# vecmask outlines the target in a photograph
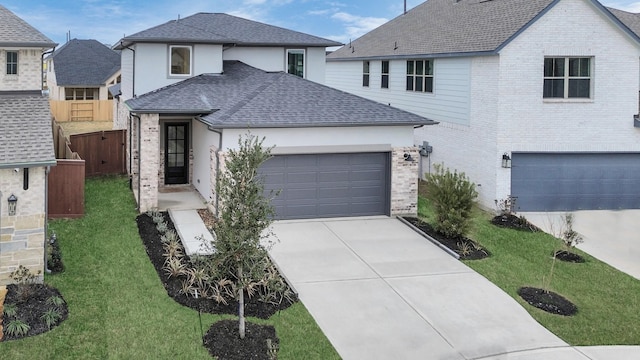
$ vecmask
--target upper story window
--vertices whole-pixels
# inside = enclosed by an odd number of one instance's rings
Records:
[[[550,57],[544,59],[544,75],[543,98],[591,98],[591,71],[592,62],[590,57]]]
[[[389,61],[382,61],[381,64],[381,88],[388,88],[389,86]]]
[[[98,89],[92,88],[65,88],[65,100],[93,100],[97,98]]]
[[[6,74],[9,75],[17,75],[18,73],[18,52],[16,51],[7,51],[6,54]]]
[[[287,52],[287,73],[295,75],[304,78],[304,59],[305,51],[301,49],[288,49]]]
[[[170,76],[190,76],[192,73],[191,69],[192,67],[192,48],[189,46],[170,46]]]
[[[433,82],[434,78],[433,67],[433,59],[428,59],[424,60],[407,60],[406,90],[411,91],[433,93]]]
[[[367,87],[369,86],[370,74],[370,62],[368,61],[363,61],[363,72],[362,85],[363,87]]]

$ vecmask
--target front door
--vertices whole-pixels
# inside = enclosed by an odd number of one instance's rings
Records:
[[[177,124],[175,123],[167,123],[165,126],[165,184],[184,184],[188,183],[188,156],[189,152],[188,135],[188,124],[184,123]]]

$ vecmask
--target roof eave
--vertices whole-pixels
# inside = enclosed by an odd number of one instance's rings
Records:
[[[57,43],[49,42],[0,42],[0,47],[18,47],[23,48],[27,47],[32,48],[41,48],[48,49],[56,47],[58,45]]]
[[[231,129],[262,128],[312,128],[319,127],[323,128],[334,127],[360,127],[383,126],[426,126],[440,124],[436,121],[430,120],[412,122],[382,123],[350,123],[346,122],[340,123],[320,123],[298,124],[257,124],[253,123],[247,124],[227,124],[213,123],[201,118],[200,121],[216,129]]]
[[[54,158],[53,160],[48,160],[28,162],[3,163],[0,163],[0,169],[21,168],[30,168],[48,166],[54,166],[58,163],[57,162]]]
[[[484,51],[464,52],[438,53],[418,53],[414,54],[392,55],[380,55],[370,56],[354,57],[326,58],[326,62],[352,61],[375,60],[399,60],[421,58],[441,58],[464,57],[489,56],[499,55],[496,50],[488,50]]]
[[[207,115],[212,113],[216,111],[216,109],[191,109],[187,110],[173,109],[135,109],[129,108],[129,112],[136,114],[148,114],[171,115],[181,115],[192,116]]]

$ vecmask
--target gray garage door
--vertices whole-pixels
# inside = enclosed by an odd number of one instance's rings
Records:
[[[640,208],[640,154],[633,153],[513,153],[512,158],[511,181],[512,195],[517,197],[517,205],[520,211],[562,211],[608,209],[623,209]]]
[[[265,176],[265,190],[282,190],[274,202],[278,219],[296,219],[330,217],[384,215],[388,213],[389,205],[389,153],[358,153],[356,154],[326,154],[278,155],[268,160],[260,169],[260,173]]]

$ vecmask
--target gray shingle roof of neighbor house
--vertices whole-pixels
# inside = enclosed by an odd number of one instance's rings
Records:
[[[120,70],[120,54],[101,43],[95,40],[86,40],[72,39],[54,52],[51,56],[53,60],[57,86],[97,86],[104,85],[106,81]]]
[[[560,0],[429,0],[386,23],[328,55],[328,61],[374,58],[404,58],[417,55],[436,56],[456,56],[474,54],[495,54]],[[623,29],[638,40],[637,34],[630,31],[604,7],[598,1],[592,0],[593,4],[599,8]]]
[[[400,125],[429,125],[437,123],[420,116],[366,99],[282,72],[267,72],[236,61],[224,61],[224,74],[203,74],[154,91],[125,102],[133,113],[188,114],[200,117],[202,121],[215,128],[321,127]]]
[[[203,43],[249,45],[275,45],[298,46],[317,46],[321,47],[338,46],[343,44],[334,41],[274,26],[221,13],[198,13],[188,17],[171,21],[137,33],[124,37],[115,48],[121,49],[133,43],[140,42],[173,43]]]
[[[44,35],[39,31],[17,16],[5,7],[0,4],[0,46],[11,47],[31,47],[52,48],[56,46],[54,42]]]
[[[56,161],[54,152],[50,112],[48,98],[42,95],[40,91],[0,92],[0,168],[25,167],[55,165]]]

